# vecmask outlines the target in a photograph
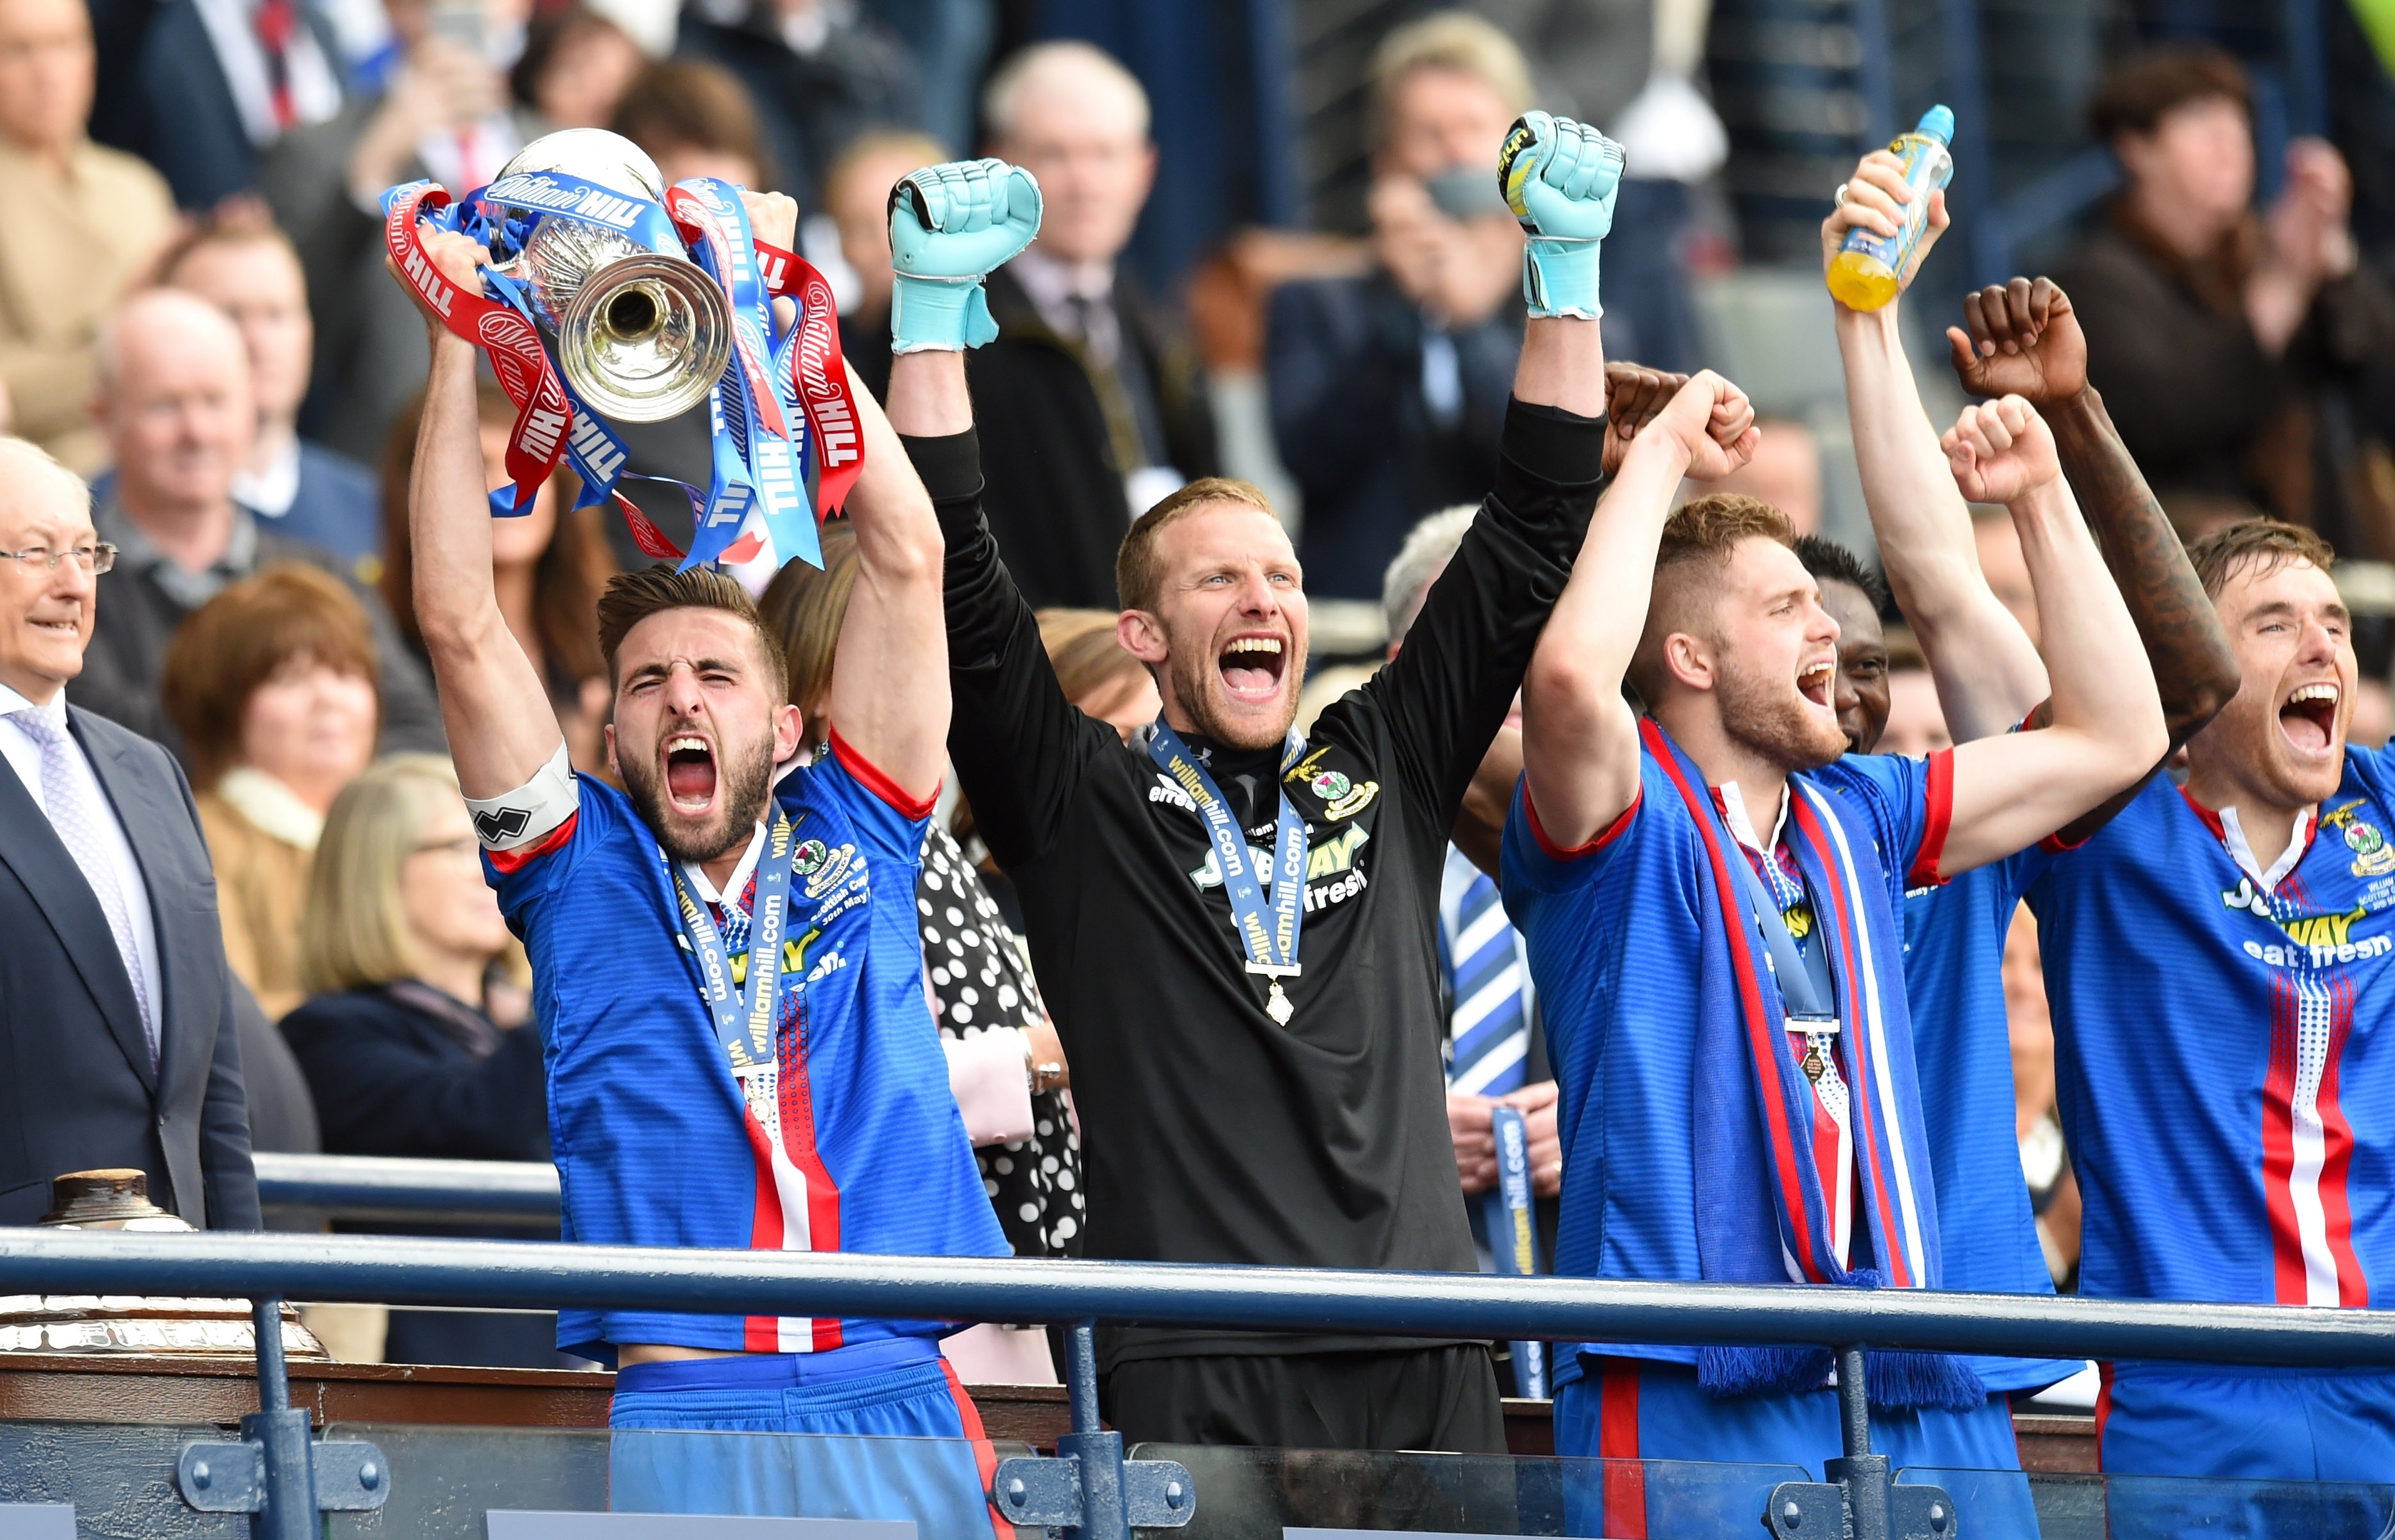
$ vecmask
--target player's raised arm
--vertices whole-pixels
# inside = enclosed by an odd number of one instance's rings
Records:
[[[2012,515],[2032,579],[2053,684],[2050,726],[1964,743],[1954,750],[1951,818],[1938,870],[1949,876],[2011,854],[2062,828],[2142,778],[2163,753],[2168,738],[2152,675],[2129,615],[2061,474],[2051,434],[2032,407],[2017,396],[1967,408],[1944,441],[1959,488],[1973,500],[2003,502]]]
[[[2094,530],[2105,560],[2131,614],[2155,677],[2174,753],[2226,707],[2241,684],[2238,665],[2225,631],[2177,534],[2086,378],[2086,345],[2069,297],[2049,280],[2018,277],[1965,298],[1967,331],[1948,328],[1954,365],[1965,389],[1990,397],[2016,393],[2036,407],[2053,432],[2060,465]],[[2132,788],[2064,830],[2074,841],[2093,832],[2130,795]]]
[[[1621,687],[1646,627],[1657,555],[1676,487],[1684,476],[1713,480],[1749,458],[1758,439],[1749,401],[1736,387],[1708,370],[1692,378],[1632,442],[1595,511],[1572,575],[1539,641],[1524,684],[1524,762],[1529,798],[1547,843],[1566,849],[1586,845],[1633,804],[1640,785],[1640,751],[1635,716]]]
[[[1922,644],[1952,737],[1961,742],[2008,730],[2049,693],[2045,667],[2023,629],[1990,589],[1978,562],[1969,510],[1958,491],[1905,355],[1899,323],[1901,297],[1875,312],[1857,312],[1833,300],[1861,484],[1890,590]],[[1894,155],[1881,150],[1864,157],[1821,229],[1825,266],[1855,228],[1892,235],[1902,219],[1900,205],[1914,196]],[[1947,224],[1942,191],[1936,192],[1905,283]]]
[[[476,349],[427,309],[432,355],[406,511],[412,541],[414,600],[419,627],[439,688],[442,716],[462,791],[470,800],[497,798],[525,786],[556,756],[563,741],[543,682],[503,619],[495,594],[490,511],[477,408]],[[424,249],[449,282],[470,295],[483,289],[475,266],[488,256],[479,243],[462,233],[424,230]]]

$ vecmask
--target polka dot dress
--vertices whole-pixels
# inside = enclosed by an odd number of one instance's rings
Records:
[[[938,1028],[945,1034],[967,1040],[993,1028],[1027,1028],[1042,1024],[1047,1016],[1020,940],[1007,927],[994,900],[947,830],[934,822],[925,838],[918,893],[919,925]],[[974,1150],[985,1187],[1014,1254],[1021,1256],[1078,1256],[1084,1207],[1078,1145],[1060,1091],[1033,1095],[1034,1134],[1025,1140]]]

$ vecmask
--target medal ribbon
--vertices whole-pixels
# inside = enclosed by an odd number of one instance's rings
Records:
[[[775,1013],[795,853],[791,824],[787,812],[778,807],[767,845],[756,868],[746,988],[734,987],[721,935],[704,903],[696,898],[678,865],[673,871],[674,891],[700,973],[700,990],[735,1080],[775,1069]]]
[[[1266,923],[1260,872],[1251,869],[1244,834],[1206,767],[1174,730],[1159,717],[1147,744],[1152,758],[1192,797],[1205,824],[1251,970],[1273,976],[1296,973],[1303,914],[1307,829],[1279,784],[1271,922]],[[1303,739],[1292,731],[1283,750],[1283,769],[1302,752]]]
[[[1485,1237],[1500,1275],[1530,1276],[1539,1272],[1526,1118],[1518,1109],[1500,1104],[1492,1110],[1492,1132],[1496,1148],[1499,1183],[1484,1196]],[[1542,1398],[1546,1393],[1545,1343],[1535,1341],[1511,1342],[1517,1390],[1523,1397]]]

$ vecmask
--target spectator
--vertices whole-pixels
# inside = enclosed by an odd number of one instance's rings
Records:
[[[916,98],[905,48],[885,29],[840,0],[695,0],[682,11],[679,53],[719,63],[739,80],[762,116],[770,158],[782,178],[775,185],[810,209],[820,207],[825,172],[838,149],[869,126],[915,122]]]
[[[2006,936],[2002,971],[2016,1099],[2016,1132],[2024,1175],[2030,1190],[2037,1237],[2050,1275],[2058,1293],[2075,1292],[2081,1244],[2081,1200],[2057,1109],[2057,1075],[2052,1018],[2044,983],[2037,923],[2026,902],[2016,908]]]
[[[1151,188],[1156,166],[1145,91],[1116,60],[1084,42],[1040,44],[1016,54],[992,77],[984,98],[992,152],[1032,172],[1041,186],[1045,210],[1038,242],[989,279],[986,293],[999,339],[969,355],[969,375],[983,434],[984,506],[993,533],[1032,606],[1114,607],[1115,556],[1132,516],[1187,479],[1217,472],[1213,420],[1193,357],[1168,331],[1163,313],[1118,262]]]
[[[1707,488],[1744,494],[1772,504],[1785,514],[1793,530],[1797,536],[1819,535],[1824,498],[1819,446],[1810,429],[1801,422],[1788,419],[1757,418],[1761,436],[1755,454],[1748,463]],[[1693,484],[1683,484],[1684,494],[1696,495]]]
[[[96,578],[116,556],[93,532],[87,487],[33,444],[0,439],[0,1059],[14,1067],[0,1085],[0,1225],[31,1225],[47,1209],[50,1178],[65,1172],[111,1166],[143,1170],[152,1200],[198,1228],[257,1228],[259,1217],[245,1106],[232,980],[224,961],[206,848],[180,771],[158,747],[65,699],[63,686],[80,674],[99,598]]]
[[[1877,751],[1921,759],[1953,744],[1938,693],[1936,682],[1920,649],[1909,631],[1892,629],[1887,635],[1889,712],[1877,744]]]
[[[537,114],[548,130],[609,126],[621,101],[646,66],[646,59],[633,38],[615,21],[577,4],[569,5],[536,20],[528,28],[524,50],[510,73],[510,90],[516,101]]]
[[[164,175],[179,206],[200,212],[257,189],[263,156],[287,134],[332,119],[345,105],[340,48],[327,16],[308,0],[167,0],[152,6],[100,0],[92,10],[109,42],[109,58],[91,121],[95,139],[141,157]]]
[[[547,686],[577,772],[599,773],[606,763],[602,734],[610,706],[606,664],[597,643],[598,595],[617,568],[603,531],[604,507],[572,509],[579,483],[562,468],[537,493],[529,514],[492,522],[495,586],[503,617]],[[408,522],[403,515],[389,523],[380,590],[412,657],[427,657],[411,599],[414,562]],[[504,458],[515,410],[495,380],[477,385],[482,444],[489,486],[508,485]],[[420,396],[392,427],[382,470],[385,504],[402,512],[406,510],[422,402]]]
[[[502,55],[507,38],[522,36],[525,0],[483,0],[482,46],[433,26],[432,0],[384,0],[402,57],[385,90],[354,100],[334,119],[292,134],[275,147],[261,172],[260,192],[300,254],[317,334],[309,421],[315,437],[356,461],[370,462],[378,455],[389,422],[425,381],[426,362],[420,323],[404,288],[387,276],[380,193],[393,185],[430,177],[459,194],[488,182],[510,156],[546,127],[530,109],[511,107]]]
[[[549,1152],[540,1032],[519,1020],[494,1019],[485,992],[511,939],[482,872],[478,844],[449,762],[437,756],[408,754],[384,760],[351,782],[325,818],[300,937],[301,973],[311,996],[282,1024],[313,1092],[327,1152],[360,1155],[547,1162]],[[553,1316],[393,1310],[381,1357],[390,1361],[555,1368]],[[504,1235],[500,1229],[440,1232]],[[553,1226],[533,1235],[554,1240]]]
[[[372,759],[377,725],[376,661],[365,613],[337,579],[311,566],[296,564],[272,568],[225,589],[188,617],[166,649],[161,690],[183,739],[218,888],[218,909],[228,962],[271,1020],[282,1016],[302,1001],[298,936],[311,867],[326,813],[340,791]]]
[[[1023,949],[955,838],[935,820],[926,831],[916,896],[928,995],[981,1175],[1009,1244],[1018,1256],[1078,1256],[1081,1198],[1078,1137],[1065,1097],[1070,1074]],[[792,698],[817,755],[828,753],[830,685],[847,605],[859,571],[854,531],[843,522],[825,527],[823,570],[796,562],[782,567],[760,606],[767,626],[784,644]],[[983,1383],[1052,1383],[1056,1377],[1046,1337],[1039,1330],[986,1323],[946,1342],[943,1349],[968,1380]]]
[[[117,467],[108,498],[94,508],[94,522],[119,551],[111,603],[99,612],[85,667],[73,688],[76,702],[183,753],[183,740],[160,698],[161,664],[170,638],[187,615],[228,586],[258,571],[296,560],[342,574],[338,559],[268,528],[232,498],[232,481],[248,460],[257,423],[241,335],[218,311],[190,294],[153,289],[130,299],[101,334],[99,394],[94,409]],[[444,741],[428,675],[404,645],[381,601],[351,582],[374,629],[385,750],[438,748]]]
[[[2255,163],[2248,81],[2234,59],[2213,48],[2173,46],[2138,55],[2119,67],[2098,91],[2092,111],[2095,130],[2118,154],[2127,177],[2104,225],[2056,277],[2072,297],[2086,338],[2089,378],[2103,391],[2124,440],[2163,497],[2242,498],[2295,523],[2317,525],[2349,550],[2373,544],[2387,557],[2395,530],[2356,530],[2357,511],[2348,495],[2356,429],[2384,432],[2386,424],[2360,423],[2334,432],[2322,416],[2349,413],[2349,392],[2367,366],[2395,352],[2395,297],[2358,259],[2349,223],[2351,178],[2340,155],[2324,141],[2299,138],[2288,146],[2285,189],[2263,219],[2251,213]]]
[[[1502,27],[1533,61],[1541,103],[1603,127],[1624,150],[1625,165],[1605,266],[1608,352],[1670,371],[1697,367],[1697,338],[1686,277],[1693,189],[1713,179],[1728,153],[1727,131],[1693,79],[1702,70],[1711,5],[1672,0],[1470,0],[1469,7]]]
[[[93,144],[84,134],[94,89],[94,50],[88,16],[81,0],[0,0],[0,205],[8,214],[0,223],[0,401],[13,406],[11,431],[32,439],[76,470],[89,473],[104,461],[104,449],[84,413],[95,377],[95,342],[100,325],[169,236],[175,214],[171,195],[157,173],[132,156]]]
[[[1266,365],[1275,433],[1282,460],[1302,489],[1305,512],[1300,551],[1312,594],[1377,598],[1383,574],[1416,519],[1479,494],[1495,473],[1499,431],[1522,335],[1521,232],[1499,195],[1489,167],[1513,120],[1531,103],[1528,75],[1520,54],[1500,31],[1477,18],[1448,11],[1392,32],[1375,57],[1370,78],[1378,130],[1370,202],[1376,267],[1369,275],[1287,285],[1275,294],[1269,313]]]
[[[838,228],[841,257],[856,277],[858,296],[840,319],[841,347],[855,376],[880,399],[886,398],[891,357],[890,310],[893,285],[888,222],[890,189],[906,174],[948,158],[941,144],[920,134],[899,132],[867,133],[850,145],[834,163],[826,185],[826,207]]]
[[[355,578],[370,584],[380,570],[381,519],[375,476],[363,465],[299,436],[296,426],[311,369],[315,332],[308,306],[305,275],[290,240],[252,206],[202,225],[171,248],[160,270],[164,283],[193,293],[222,310],[240,327],[246,348],[259,422],[247,466],[234,480],[233,498],[286,538],[317,546],[350,563]]]
[[[780,185],[755,104],[737,78],[721,66],[699,60],[680,59],[651,65],[636,80],[618,105],[611,126],[632,140],[655,159],[668,185],[693,177],[716,177],[738,186],[761,191]]]

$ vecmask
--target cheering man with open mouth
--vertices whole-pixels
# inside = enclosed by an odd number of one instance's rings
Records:
[[[1461,1271],[1475,1268],[1446,1123],[1436,912],[1445,844],[1467,782],[1502,722],[1581,540],[1608,450],[1595,272],[1621,163],[1618,148],[1581,126],[1535,113],[1508,139],[1502,172],[1530,231],[1528,326],[1494,489],[1395,661],[1299,736],[1291,731],[1306,662],[1309,615],[1292,544],[1261,492],[1244,483],[1207,478],[1171,495],[1135,521],[1118,556],[1120,641],[1157,678],[1163,715],[1131,743],[1068,704],[978,509],[978,452],[959,349],[971,331],[909,335],[909,314],[931,317],[978,268],[944,255],[1001,197],[920,172],[902,185],[891,214],[900,290],[890,412],[940,511],[956,719],[949,750],[988,848],[1020,891],[1038,974],[1073,1065],[1089,1185],[1087,1255],[1094,1257]],[[1499,1401],[1485,1344],[1118,1328],[1101,1333],[1102,1405],[1128,1439],[1283,1446],[1503,1450]],[[1617,433],[1642,417],[1656,377],[1628,370],[1617,385]]]
[[[566,1240],[600,1243],[986,1256],[1008,1250],[980,1184],[923,991],[914,905],[919,853],[941,773],[948,709],[938,538],[922,488],[867,392],[856,392],[867,460],[848,499],[860,563],[831,687],[830,756],[795,768],[803,725],[787,699],[781,650],[737,584],[719,569],[655,567],[612,580],[600,603],[600,637],[615,692],[607,750],[627,791],[574,775],[541,679],[509,631],[495,600],[471,347],[429,312],[433,355],[411,502],[417,605],[459,774],[503,908],[534,962]],[[913,1436],[864,1445],[850,1438],[781,1440],[618,1436],[610,1500],[638,1511],[795,1513],[802,1491],[810,1512],[913,1520],[928,1533],[962,1534],[997,1520],[985,1495],[992,1459],[975,1411],[938,1351],[953,1322],[567,1309],[559,1316],[561,1348],[620,1365],[611,1421],[622,1428]],[[427,250],[461,291],[479,292],[477,242],[427,231]],[[753,198],[761,232],[787,246],[797,213],[787,197]]]

